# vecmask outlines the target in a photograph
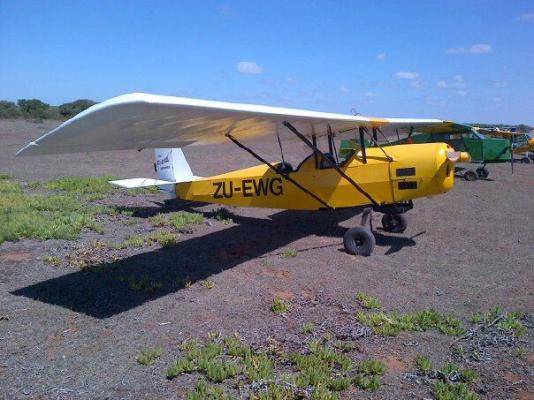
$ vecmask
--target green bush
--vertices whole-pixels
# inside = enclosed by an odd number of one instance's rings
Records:
[[[14,102],[6,101],[0,101],[0,119],[5,119],[18,118],[21,116],[21,112],[19,108]]]
[[[50,118],[52,111],[50,105],[41,101],[37,99],[19,99],[17,102],[19,108],[22,114],[25,118],[38,119],[40,120]]]
[[[59,106],[59,113],[62,118],[69,119],[71,118],[95,104],[96,102],[86,99],[80,99],[75,101],[63,104]]]

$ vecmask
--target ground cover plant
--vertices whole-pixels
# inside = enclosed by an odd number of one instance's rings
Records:
[[[471,318],[471,322],[475,324],[486,324],[494,325],[506,331],[511,332],[517,337],[521,337],[525,332],[526,328],[520,319],[524,317],[524,313],[520,312],[505,312],[502,308],[497,306],[486,312],[474,314]]]
[[[364,325],[372,327],[376,333],[388,336],[395,336],[404,331],[424,331],[432,329],[448,335],[458,336],[465,332],[460,321],[455,317],[451,315],[441,313],[433,309],[429,309],[414,313],[408,313],[404,314],[394,311],[390,313],[381,312],[365,313],[360,311],[356,313],[356,319]]]
[[[225,398],[233,398],[222,388],[214,385],[224,382],[225,386],[239,387],[248,394],[246,398],[257,399],[297,399],[302,398],[325,399],[339,399],[338,394],[353,386],[368,391],[377,391],[381,385],[380,376],[385,373],[385,364],[371,359],[355,362],[347,355],[340,352],[325,338],[310,341],[299,351],[288,353],[270,346],[256,349],[247,344],[236,334],[225,337],[216,334],[211,336],[203,343],[196,339],[185,341],[180,347],[182,354],[167,368],[167,378],[172,380],[184,374],[200,373],[202,377],[188,393],[189,398],[198,398],[202,395],[209,396],[219,395]]]
[[[478,373],[474,370],[470,368],[463,368],[454,363],[445,363],[439,369],[435,370],[428,357],[424,355],[419,355],[416,359],[415,363],[420,375],[434,381],[433,385],[435,400],[474,400],[480,397],[468,386],[479,379]]]
[[[377,298],[367,294],[363,292],[359,292],[356,294],[356,298],[358,301],[362,306],[363,307],[367,309],[377,309],[381,308],[381,304],[379,300]]]
[[[184,211],[180,211],[169,215],[163,214],[157,214],[149,219],[150,223],[155,227],[172,227],[178,230],[186,229],[194,225],[202,224],[204,222],[204,218],[203,214],[199,213],[189,212]]]
[[[102,232],[103,228],[96,220],[96,215],[107,212],[107,208],[88,205],[89,200],[86,196],[90,196],[93,188],[102,191],[107,182],[103,183],[107,178],[80,179],[83,183],[76,183],[76,179],[51,181],[48,188],[52,193],[28,193],[23,189],[22,185],[9,176],[3,175],[0,181],[0,224],[3,228],[0,232],[0,243],[7,241],[15,241],[26,238],[43,240],[52,239],[76,239],[84,228]]]
[[[286,300],[278,297],[273,300],[273,303],[271,307],[271,311],[276,314],[284,314],[290,311],[292,307],[291,308],[291,304]]]
[[[141,352],[137,358],[137,362],[142,365],[150,365],[154,363],[156,359],[160,357],[163,353],[163,349],[160,347],[156,347],[154,348],[146,349]]]

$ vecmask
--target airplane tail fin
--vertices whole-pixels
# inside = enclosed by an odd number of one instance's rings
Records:
[[[154,166],[159,179],[141,178],[136,178],[112,181],[109,183],[126,188],[138,188],[154,186],[158,186],[160,190],[167,193],[173,198],[175,197],[175,183],[190,182],[199,178],[194,176],[181,148],[155,148],[155,161]]]

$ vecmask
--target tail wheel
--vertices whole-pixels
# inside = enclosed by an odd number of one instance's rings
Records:
[[[384,214],[382,218],[382,226],[385,231],[395,233],[401,233],[405,231],[407,227],[407,221],[404,215],[400,214]]]
[[[489,175],[489,171],[484,167],[480,167],[476,169],[476,172],[479,178],[486,179]]]
[[[376,242],[375,237],[369,228],[365,227],[355,227],[348,230],[345,234],[343,240],[345,249],[348,253],[357,255],[366,256],[371,255],[374,249]]]
[[[520,162],[524,164],[526,164],[530,163],[530,159],[528,157],[525,157],[521,158]]]
[[[464,172],[463,176],[465,180],[470,181],[476,181],[478,178],[478,176],[476,172],[472,170],[468,170]]]

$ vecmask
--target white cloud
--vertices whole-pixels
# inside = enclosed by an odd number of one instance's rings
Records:
[[[437,82],[436,81],[436,86],[440,88],[446,88],[448,86],[446,81],[442,80],[441,80]]]
[[[463,97],[467,95],[467,92],[464,90],[459,90],[455,92],[457,93],[456,94]]]
[[[454,84],[453,82],[454,87],[461,89],[465,88],[466,86],[466,85],[465,81],[462,75],[455,75],[453,78]]]
[[[518,20],[534,23],[534,13],[524,13],[518,17]]]
[[[399,79],[411,80],[415,80],[418,79],[419,75],[419,74],[415,72],[403,71],[399,71],[394,74],[395,77]]]
[[[386,59],[387,55],[385,52],[382,52],[378,54],[377,57],[378,60],[383,61]]]
[[[350,92],[350,88],[347,87],[343,85],[342,85],[338,87],[338,90],[342,92],[346,93]]]
[[[497,96],[493,98],[493,101],[498,103],[499,102],[503,101],[502,100],[502,98],[498,96]]]
[[[238,63],[236,67],[238,72],[244,74],[260,74],[263,72],[263,68],[253,61],[242,61]]]
[[[484,54],[488,54],[493,52],[492,46],[488,44],[474,44],[473,46],[467,47],[449,48],[447,51],[448,54],[466,54],[475,55]]]
[[[377,97],[377,94],[373,92],[369,91],[364,94],[364,97],[368,98],[372,98]]]

